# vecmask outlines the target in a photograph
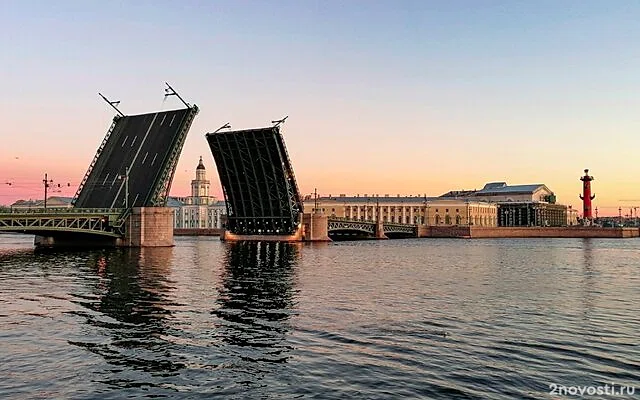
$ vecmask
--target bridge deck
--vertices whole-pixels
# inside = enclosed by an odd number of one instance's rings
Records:
[[[220,132],[207,134],[207,139],[215,160],[227,206],[227,229],[234,234],[247,235],[289,235],[294,233],[298,228],[302,211],[302,203],[291,164],[278,126],[240,131]]]
[[[76,195],[74,203],[76,207],[109,208],[124,207],[126,202],[131,207],[165,206],[169,187],[184,140],[197,111],[196,107],[190,108],[114,118],[114,122],[98,151]],[[128,201],[125,200],[128,182]]]

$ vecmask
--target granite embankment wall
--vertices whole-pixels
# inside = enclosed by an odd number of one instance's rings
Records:
[[[457,226],[431,226],[422,228],[420,237],[463,238],[631,238],[640,236],[640,230],[637,228],[618,228],[584,227],[577,226],[569,227],[479,227]]]

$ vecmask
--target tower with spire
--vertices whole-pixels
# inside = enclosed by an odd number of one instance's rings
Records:
[[[206,177],[206,169],[203,163],[202,156],[200,156],[199,162],[196,168],[196,174],[195,179],[191,181],[191,195],[188,199],[187,203],[194,205],[207,205],[211,204],[214,200],[209,195],[210,181]]]

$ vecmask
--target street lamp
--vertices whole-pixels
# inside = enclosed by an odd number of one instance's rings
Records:
[[[46,173],[45,173],[43,181],[44,187],[44,207],[46,210],[47,206],[47,197],[48,189],[53,182],[53,180],[49,180],[48,178],[48,174]]]
[[[622,220],[621,207],[619,207],[619,221],[621,227],[622,225]]]
[[[125,209],[129,209],[129,166],[125,166],[125,175],[123,176],[119,176],[120,179],[124,179],[125,189]]]

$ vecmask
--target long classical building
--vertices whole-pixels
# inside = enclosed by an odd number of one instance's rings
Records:
[[[305,213],[319,212],[329,216],[346,218],[367,221],[375,221],[380,220],[385,222],[427,225],[461,225],[496,226],[497,205],[493,203],[468,199],[447,199],[436,197],[412,196],[367,195],[362,196],[349,196],[343,195],[318,197],[306,196],[304,200],[304,207]]]
[[[174,220],[174,228],[205,229],[221,229],[223,217],[226,213],[226,206],[224,201],[218,201],[215,197],[210,195],[210,182],[206,176],[206,170],[201,156],[195,172],[195,179],[191,181],[191,196],[185,197],[170,197],[167,206],[173,208]]]
[[[309,194],[304,200],[305,213],[319,212],[329,216],[347,218],[356,220],[393,222],[433,226],[446,225],[501,226],[563,226],[577,224],[575,213],[568,212],[567,207],[556,203],[556,195],[544,184],[509,185],[505,182],[487,183],[481,190],[471,190],[451,191],[438,197],[414,196],[365,195],[349,196],[342,194],[338,196],[326,196],[315,198]]]

